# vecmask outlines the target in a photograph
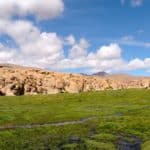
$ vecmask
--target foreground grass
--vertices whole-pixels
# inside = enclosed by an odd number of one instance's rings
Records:
[[[99,92],[93,92],[77,94],[64,94],[41,96],[43,95],[33,96],[11,97],[0,97],[0,126],[7,126],[33,124],[39,124],[55,122],[61,122],[66,121],[77,120],[88,117],[94,116],[98,117],[83,124],[77,125],[68,125],[60,127],[48,127],[28,129],[20,129],[0,131],[0,149],[5,150],[10,150],[14,149],[18,150],[23,149],[50,149],[54,150],[59,148],[64,149],[102,149],[111,150],[116,149],[116,144],[117,140],[121,137],[125,137],[129,135],[136,136],[142,140],[143,144],[142,149],[147,150],[150,146],[150,90],[145,90],[133,89],[131,90],[105,91]],[[75,143],[69,142],[69,138],[73,136],[77,136],[83,142]]]

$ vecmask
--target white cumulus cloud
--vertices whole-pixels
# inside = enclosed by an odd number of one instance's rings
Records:
[[[69,35],[68,38],[67,36],[65,40],[67,45],[74,45],[76,42],[76,40],[74,36],[73,35]]]
[[[0,18],[10,18],[14,16],[18,16],[22,17],[30,15],[32,15],[39,19],[40,20],[45,20],[53,18],[59,15],[63,12],[64,8],[64,5],[63,0],[6,0],[0,0]]]
[[[6,35],[11,38],[16,45],[16,48],[12,48],[9,44],[0,42],[0,63],[11,63],[29,66],[47,68],[54,70],[74,69],[81,68],[88,68],[90,72],[101,71],[105,71],[112,72],[117,71],[130,70],[141,69],[150,70],[150,58],[140,59],[138,58],[128,61],[125,60],[122,55],[122,49],[119,44],[120,43],[132,44],[141,46],[144,45],[149,47],[149,43],[139,43],[131,36],[127,36],[122,38],[120,42],[111,42],[107,45],[102,45],[97,49],[90,51],[90,44],[88,40],[84,38],[77,39],[71,34],[65,37],[60,36],[54,32],[44,32],[39,29],[33,22],[26,19],[22,17],[32,15],[39,20],[51,19],[59,15],[63,12],[64,8],[64,4],[62,0],[28,0],[24,1],[20,0],[11,0],[3,1],[5,0],[0,0],[0,36]],[[15,16],[18,16],[22,18],[16,20],[11,19]],[[139,5],[140,2],[136,1],[136,5]],[[68,48],[66,51],[66,47]]]
[[[126,2],[129,2],[132,7],[138,7],[142,5],[144,1],[145,0],[119,0],[122,2],[120,3],[124,5]]]
[[[114,43],[113,43],[108,46],[104,46],[99,49],[97,53],[97,57],[101,58],[102,59],[109,59],[120,58],[121,54],[121,49],[118,44]]]
[[[128,63],[128,68],[131,70],[144,69],[150,69],[150,58],[145,58],[144,60],[137,58],[136,58],[132,60]]]
[[[70,50],[69,53],[69,57],[74,59],[75,58],[85,57],[87,54],[87,49],[89,46],[89,44],[87,40],[83,38],[81,38],[79,43],[74,44]]]

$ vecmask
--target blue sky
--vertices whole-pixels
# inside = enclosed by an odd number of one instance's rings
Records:
[[[79,0],[65,0],[66,9],[63,15],[59,18],[52,21],[45,22],[39,24],[40,28],[44,31],[46,30],[51,32],[55,31],[60,35],[66,36],[71,33],[77,38],[84,37],[90,41],[91,45],[94,49],[99,46],[104,44],[108,44],[112,41],[115,41],[125,36],[134,36],[138,40],[144,42],[150,42],[149,38],[150,32],[149,28],[150,24],[149,13],[150,5],[150,1],[145,1],[142,6],[134,8],[129,5],[130,4],[123,5],[117,0]],[[121,45],[124,50],[125,56],[128,60],[128,58],[140,57],[142,58],[150,56],[149,48],[140,47],[134,46]],[[134,54],[136,50],[136,55]]]
[[[14,14],[9,14],[10,11],[4,1],[0,4],[0,8],[5,6],[5,10],[0,11],[2,14],[7,13],[9,17],[0,16],[1,23],[0,26],[0,61],[3,63],[16,63],[18,64],[34,66],[46,68],[53,70],[73,72],[88,72],[105,71],[114,73],[119,72],[128,73],[138,75],[150,75],[150,40],[149,38],[150,32],[149,28],[150,24],[149,12],[150,6],[150,1],[146,0],[70,0],[57,0],[57,5],[51,0],[45,0],[40,2],[52,6],[49,7],[44,4],[40,6],[41,12],[36,8],[38,1],[30,0],[34,2],[27,4],[35,6],[33,10],[28,6],[28,7],[17,0],[11,0],[12,9]],[[18,34],[12,33],[16,28],[19,28]],[[19,10],[13,10],[14,5],[17,5]],[[34,34],[35,38],[29,38],[30,34]],[[4,29],[4,24],[7,25],[8,29]],[[70,37],[74,41],[70,43]],[[26,30],[23,26],[28,26]],[[20,24],[16,23],[20,20]],[[30,32],[35,29],[37,31]],[[17,57],[17,61],[13,59]],[[53,10],[54,6],[57,9]],[[25,11],[22,11],[23,7]],[[23,25],[25,24],[31,24],[29,25]]]

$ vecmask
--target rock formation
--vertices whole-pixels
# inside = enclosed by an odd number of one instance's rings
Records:
[[[25,95],[47,94],[53,94],[66,92],[71,93],[76,93],[90,91],[96,91],[113,89],[115,90],[120,89],[139,88],[143,88],[150,89],[150,77],[135,77],[124,75],[126,76],[120,75],[110,75],[102,77],[94,76],[86,76],[78,74],[72,74],[62,73],[52,72],[40,69],[34,68],[20,67],[22,66],[7,65],[1,64],[0,67],[0,95],[3,96]]]

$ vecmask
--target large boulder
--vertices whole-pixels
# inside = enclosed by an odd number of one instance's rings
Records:
[[[77,93],[81,92],[81,89],[77,83],[73,81],[70,81],[65,87],[65,91],[69,93]]]
[[[24,93],[24,87],[22,83],[12,83],[7,85],[2,89],[2,93],[7,96],[23,95]]]

